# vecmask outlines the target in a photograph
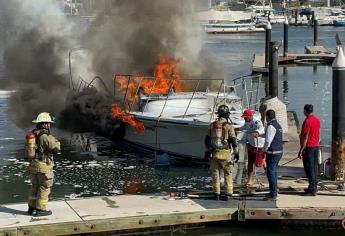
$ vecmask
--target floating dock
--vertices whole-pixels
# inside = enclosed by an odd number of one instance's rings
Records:
[[[53,215],[45,217],[31,217],[26,214],[27,204],[13,204],[0,206],[0,235],[4,236],[25,235],[69,235],[86,233],[109,232],[114,232],[130,230],[136,232],[144,229],[178,225],[185,225],[224,221],[272,220],[291,221],[308,222],[309,226],[312,222],[323,221],[323,225],[341,227],[345,220],[345,196],[333,196],[319,195],[315,197],[308,197],[295,194],[280,194],[278,201],[264,201],[263,196],[237,197],[230,201],[218,201],[207,199],[178,199],[170,200],[169,196],[141,195],[127,195],[107,197],[99,197],[75,200],[54,201],[49,203],[49,208],[53,211]]]
[[[305,53],[304,54],[288,53],[285,57],[281,54],[278,58],[278,62],[279,66],[284,64],[288,66],[291,65],[299,65],[297,64],[304,65],[326,64],[330,65],[333,61],[335,58],[336,54],[332,53],[327,53],[323,51],[317,51],[322,53],[315,53],[311,54]],[[252,73],[260,73],[267,74],[269,70],[270,69],[265,67],[265,55],[263,54],[254,54],[252,62]],[[311,46],[313,47],[305,47],[308,48],[314,52],[317,50],[316,46]]]
[[[47,206],[54,213],[50,216],[44,217],[32,217],[27,215],[27,203],[0,205],[0,236],[39,235],[43,236],[62,235],[108,233],[136,233],[140,232],[170,230],[174,227],[190,226],[215,222],[251,222],[261,220],[270,220],[281,224],[330,227],[345,228],[345,191],[339,188],[345,184],[328,181],[320,182],[321,187],[317,196],[303,196],[303,189],[307,187],[308,183],[304,176],[302,161],[296,159],[299,145],[298,138],[298,124],[293,113],[288,112],[289,132],[284,136],[289,142],[284,145],[284,155],[280,163],[278,174],[279,197],[277,201],[268,201],[263,198],[268,191],[267,179],[262,169],[256,171],[255,182],[256,192],[249,191],[240,187],[243,177],[238,170],[242,169],[245,163],[241,161],[237,166],[237,171],[235,179],[236,184],[234,197],[229,201],[216,201],[212,199],[212,193],[196,191],[190,193],[187,198],[171,197],[166,193],[151,195],[129,195],[105,196],[77,199],[68,199],[57,201],[50,201]],[[329,154],[329,150],[323,150],[324,156]]]

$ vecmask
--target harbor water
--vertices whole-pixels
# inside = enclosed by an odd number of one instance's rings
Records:
[[[104,138],[91,139],[93,147],[97,147],[98,153],[93,152],[91,147],[84,149],[82,140],[89,134],[73,134],[53,128],[52,132],[62,140],[62,154],[56,158],[55,177],[55,182],[50,199],[73,198],[124,193],[151,193],[175,191],[179,189],[192,189],[211,190],[211,179],[207,168],[203,166],[172,166],[166,169],[155,169],[153,156],[149,153],[143,153],[121,147]],[[279,69],[279,98],[285,102],[289,111],[296,111],[300,122],[303,122],[303,106],[307,103],[313,104],[315,112],[320,118],[322,122],[322,144],[331,144],[331,108],[332,68],[324,65],[310,66],[297,66]],[[0,90],[0,204],[8,203],[25,202],[30,182],[26,170],[28,164],[23,159],[24,138],[27,131],[19,128],[12,122],[7,111],[9,104],[10,91]],[[203,53],[211,54],[224,70],[227,81],[251,73],[250,65],[254,53],[262,54],[264,50],[264,34],[206,35],[204,41]],[[290,231],[285,229],[267,230],[261,228],[251,229],[235,228],[233,232],[230,228],[216,226],[218,227],[196,230],[192,235],[293,235],[295,231]],[[312,45],[313,28],[307,26],[299,27],[291,26],[289,34],[289,52],[302,53],[305,45]],[[319,27],[319,44],[335,52],[335,34],[338,33],[341,39],[345,40],[345,28],[325,27]],[[280,42],[283,38],[283,25],[273,25],[272,39]],[[324,235],[323,231],[312,231],[304,233],[306,235]],[[4,68],[0,59],[0,77],[4,77]],[[343,235],[343,232],[332,232],[331,236]]]

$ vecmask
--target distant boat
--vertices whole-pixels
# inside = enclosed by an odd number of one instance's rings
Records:
[[[269,5],[251,5],[246,8],[246,11],[251,12],[252,12],[253,15],[255,15],[255,19],[257,20],[257,23],[263,23],[267,24],[269,22],[268,21],[272,24],[282,24],[284,23],[286,18],[285,13],[286,12],[279,12],[279,13]]]
[[[206,11],[198,12],[198,19],[200,22],[219,21],[237,22],[242,21],[252,21],[252,20],[254,16],[251,12],[239,11],[234,11],[229,8],[222,8],[218,9],[210,9]]]
[[[234,23],[236,22],[228,23],[219,23],[215,22],[217,23],[210,23],[204,24],[204,28],[206,33],[219,34],[238,33],[250,33],[265,32],[264,28],[259,28],[253,23]]]
[[[339,27],[344,27],[345,25],[345,18],[337,20],[335,20],[333,21],[333,25]]]

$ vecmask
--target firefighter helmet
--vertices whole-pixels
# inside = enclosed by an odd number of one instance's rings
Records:
[[[217,111],[218,116],[222,116],[225,115],[230,114],[230,111],[228,106],[226,105],[222,105],[218,107],[218,113]]]
[[[45,112],[43,112],[39,114],[38,115],[36,119],[31,122],[35,123],[54,123],[54,122],[52,118],[49,113]]]

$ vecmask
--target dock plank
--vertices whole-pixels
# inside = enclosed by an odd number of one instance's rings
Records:
[[[121,195],[123,196],[105,197],[77,200],[68,201],[71,207],[85,220],[93,220],[101,218],[105,219],[108,218],[113,218],[148,215],[163,214],[183,213],[201,211],[205,211],[206,209],[193,201],[189,199],[175,200],[167,200],[163,197],[159,196],[128,195],[127,195]]]
[[[52,224],[62,222],[70,222],[83,221],[70,207],[65,201],[57,201],[49,205],[50,209],[55,213],[53,215],[44,217],[39,217],[35,218],[27,215],[27,204],[13,204],[5,205],[0,207],[0,228],[5,228],[27,226],[31,226],[45,224]]]

